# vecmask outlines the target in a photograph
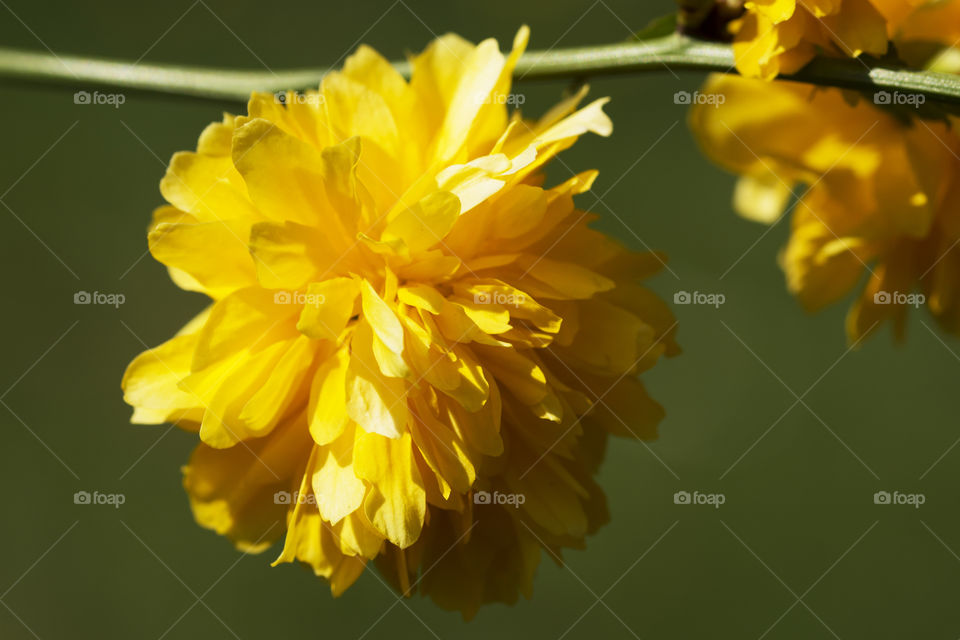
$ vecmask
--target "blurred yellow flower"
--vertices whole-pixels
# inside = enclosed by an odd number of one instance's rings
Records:
[[[206,294],[214,303],[170,340],[133,360],[122,384],[136,423],[174,422],[199,434],[200,442],[183,474],[197,522],[228,537],[241,549],[262,551],[287,531],[279,562],[306,562],[340,594],[354,582],[372,558],[404,594],[417,586],[443,606],[472,615],[480,603],[528,596],[541,548],[576,547],[606,519],[603,495],[593,478],[609,433],[651,438],[663,413],[634,376],[676,350],[669,308],[638,282],[662,266],[658,254],[633,254],[587,225],[595,217],[574,207],[573,197],[590,189],[597,173],[587,171],[547,190],[542,166],[587,131],[607,136],[612,128],[599,100],[577,109],[586,89],[566,99],[534,123],[509,112],[512,70],[529,37],[524,27],[506,58],[492,39],[473,45],[452,34],[441,37],[413,59],[409,83],[372,49],[363,46],[313,92],[252,95],[246,116],[227,116],[203,130],[195,153],[175,153],[160,189],[169,205],[156,210],[149,234],[150,251],[181,288]]]
[[[960,37],[960,0],[753,0],[745,3],[743,16],[729,25],[734,36],[733,50],[737,70],[744,76],[771,80],[781,73],[788,74],[796,72],[818,54],[857,57],[864,53],[880,56],[888,51],[888,40],[894,40],[901,44],[912,42],[935,42],[954,47]]]
[[[900,41],[928,41],[939,42],[949,46],[954,46],[960,38],[960,0],[870,0],[887,21],[890,39]]]
[[[731,26],[735,35],[733,48],[737,70],[743,75],[769,80],[781,73],[794,73],[811,60],[819,51],[829,54],[855,57],[865,53],[881,55],[887,51],[887,24],[882,15],[870,0],[753,0],[745,3],[745,15]]]
[[[892,320],[898,337],[903,335],[907,309],[925,304],[945,330],[960,334],[960,257],[954,249],[960,241],[960,132],[957,118],[923,114],[924,95],[883,91],[867,96],[795,83],[771,83],[732,77],[711,77],[704,92],[715,97],[694,107],[690,114],[691,126],[706,154],[718,164],[740,175],[733,206],[745,217],[767,223],[777,222],[794,196],[799,196],[793,211],[791,237],[781,257],[789,288],[810,311],[844,298],[869,272],[868,280],[847,318],[847,334],[853,342],[884,320]],[[869,0],[885,21],[887,35],[895,42],[900,56],[942,71],[956,71],[960,30],[960,0]],[[846,22],[860,36],[875,31],[875,21],[863,2],[836,1],[831,3],[800,3],[825,15],[842,16],[847,9],[860,12],[861,20]],[[747,3],[749,14],[770,16],[779,5],[781,18],[794,10],[792,3],[773,2],[762,6]]]
[[[809,310],[816,310],[843,297],[861,284],[865,271],[870,274],[847,319],[849,340],[857,340],[881,320],[893,320],[898,336],[902,336],[907,309],[924,304],[947,331],[960,332],[960,153],[958,121],[925,121],[903,117],[917,96],[877,93],[875,105],[867,99],[797,83],[772,83],[729,76],[711,78],[704,92],[722,94],[726,99],[720,107],[697,106],[690,112],[691,126],[707,155],[718,164],[741,175],[735,194],[735,207],[744,217],[771,224],[783,216],[793,194],[800,197],[793,209],[791,237],[781,257],[789,288]]]

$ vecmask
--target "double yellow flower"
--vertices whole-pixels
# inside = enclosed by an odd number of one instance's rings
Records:
[[[412,58],[409,82],[373,50],[363,46],[313,92],[252,95],[246,116],[228,115],[204,129],[195,151],[175,154],[160,187],[167,204],[154,212],[149,249],[179,287],[208,295],[212,304],[165,343],[140,355],[129,366],[122,384],[136,424],[172,422],[198,435],[199,443],[183,473],[196,521],[255,553],[285,538],[277,562],[305,562],[340,595],[372,561],[404,595],[418,588],[442,605],[472,617],[481,604],[529,597],[541,551],[577,547],[608,518],[601,488],[593,480],[610,434],[652,439],[664,410],[647,395],[637,376],[677,350],[672,313],[642,282],[663,266],[659,253],[633,253],[588,226],[595,216],[575,206],[574,197],[589,190],[597,174],[590,170],[546,188],[543,166],[587,132],[607,136],[613,130],[600,99],[581,107],[585,87],[534,122],[511,110],[511,76],[529,35],[524,27],[505,57],[492,39],[475,45],[448,34]],[[713,77],[705,90],[724,99],[698,101],[689,118],[705,151],[717,163],[741,175],[734,202],[740,214],[769,224],[780,220],[794,199],[791,237],[782,257],[789,287],[808,309],[819,309],[863,285],[847,322],[851,341],[888,319],[901,333],[909,300],[923,302],[948,331],[960,328],[960,131],[955,117],[926,118],[918,95],[866,96],[768,80],[800,68],[815,55],[896,55],[949,69],[949,49],[960,36],[960,1],[824,0],[755,0],[734,25],[736,66],[745,77]]]
[[[586,133],[611,134],[603,98],[580,107],[586,88],[565,100],[535,122],[509,112],[512,71],[529,35],[524,27],[505,57],[493,39],[474,45],[454,35],[443,36],[414,58],[409,83],[374,50],[362,46],[339,71],[326,76],[318,92],[252,95],[246,116],[226,116],[203,131],[195,152],[175,154],[160,189],[169,204],[155,211],[149,247],[180,287],[210,296],[212,305],[169,341],[140,355],[129,367],[122,383],[136,423],[176,422],[201,440],[183,474],[196,520],[249,551],[260,551],[286,535],[278,562],[305,562],[339,594],[353,583],[372,559],[404,594],[418,587],[444,606],[471,616],[484,601],[512,602],[529,591],[542,548],[576,547],[607,518],[602,491],[593,479],[609,433],[651,439],[663,412],[635,376],[675,350],[671,312],[639,282],[663,266],[659,255],[633,253],[588,226],[595,216],[574,206],[574,196],[589,191],[597,172],[588,171],[546,188],[542,166]]]

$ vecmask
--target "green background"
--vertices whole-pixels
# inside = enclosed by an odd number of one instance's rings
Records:
[[[120,108],[74,104],[71,89],[0,86],[3,131],[0,173],[0,253],[3,261],[0,479],[3,487],[0,582],[0,638],[274,638],[518,637],[555,638],[956,638],[960,633],[960,543],[957,385],[960,341],[936,332],[923,310],[911,315],[907,344],[894,345],[888,329],[848,354],[842,327],[845,303],[813,317],[804,313],[786,292],[775,257],[787,234],[786,222],[771,230],[736,218],[729,205],[733,180],[700,157],[673,93],[698,87],[702,74],[663,72],[593,81],[593,95],[611,95],[612,138],[585,137],[550,170],[551,181],[596,166],[601,178],[580,204],[601,214],[600,227],[633,247],[667,250],[672,271],[659,274],[652,286],[669,301],[678,290],[725,294],[723,307],[675,306],[684,353],[644,375],[652,394],[668,409],[658,442],[612,441],[601,474],[613,520],[562,568],[543,559],[531,601],[486,607],[470,624],[417,596],[402,603],[370,572],[337,601],[324,583],[296,566],[268,567],[277,550],[245,558],[219,537],[193,524],[179,476],[196,438],[173,428],[132,426],[118,386],[125,364],[147,345],[159,344],[204,304],[200,296],[179,291],[146,252],[145,228],[151,211],[161,200],[157,185],[172,152],[192,148],[203,125],[238,105],[130,94]],[[280,69],[333,63],[362,40],[392,58],[423,48],[434,35],[453,30],[475,41],[495,35],[506,48],[519,24],[531,25],[533,49],[615,42],[672,7],[669,1],[322,2],[179,1],[146,3],[3,0],[0,5],[0,45],[42,51],[204,65]],[[564,82],[520,84],[526,114],[539,115],[559,97]],[[73,305],[77,290],[123,293],[127,303],[119,308]],[[725,494],[723,507],[675,505],[672,496],[680,490]],[[924,494],[923,507],[874,505],[873,493],[881,490]],[[78,490],[124,493],[123,507],[74,505]]]

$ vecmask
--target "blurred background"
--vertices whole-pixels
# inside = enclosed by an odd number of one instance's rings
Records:
[[[673,94],[698,88],[702,73],[659,73],[594,80],[592,95],[609,95],[614,136],[584,138],[550,169],[552,184],[593,166],[601,171],[594,191],[579,202],[602,216],[596,225],[635,249],[664,249],[671,261],[651,285],[671,304],[677,291],[725,295],[723,306],[674,305],[684,353],[644,374],[648,388],[668,411],[656,443],[612,440],[600,478],[608,496],[613,521],[561,566],[542,560],[532,601],[487,607],[469,624],[418,595],[401,603],[374,575],[366,574],[338,601],[324,583],[299,566],[268,567],[280,549],[243,557],[224,539],[194,525],[179,477],[196,437],[172,428],[132,426],[118,385],[125,366],[137,353],[166,339],[205,304],[200,296],[178,290],[145,249],[150,211],[162,201],[157,186],[172,152],[193,148],[201,128],[227,110],[242,112],[244,105],[127,93],[121,106],[74,104],[72,89],[0,85],[3,130],[0,162],[0,253],[3,257],[0,476],[4,489],[0,536],[0,638],[478,638],[499,637],[574,638],[954,638],[960,635],[960,482],[957,378],[960,374],[960,341],[937,332],[923,310],[911,315],[907,343],[897,346],[886,329],[850,352],[843,331],[844,304],[810,317],[788,296],[775,258],[789,231],[785,222],[771,230],[736,218],[730,207],[733,180],[700,157]],[[258,69],[332,65],[363,41],[393,59],[423,48],[434,36],[451,30],[475,41],[494,35],[506,49],[519,24],[531,25],[533,49],[614,42],[674,8],[670,0],[525,0],[433,3],[180,0],[144,3],[1,0],[0,46],[132,60]],[[559,98],[563,81],[519,84],[526,115],[539,115]],[[122,506],[74,504],[77,491],[124,494]],[[123,305],[75,305],[78,291],[124,295]],[[874,504],[878,491],[923,495],[922,506]],[[721,507],[674,503],[681,492],[723,495]]]

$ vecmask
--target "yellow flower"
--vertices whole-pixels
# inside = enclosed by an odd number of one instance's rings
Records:
[[[735,194],[735,207],[743,216],[770,224],[780,218],[793,194],[800,196],[792,217],[790,239],[781,257],[789,288],[808,310],[815,310],[842,298],[862,283],[864,273],[870,274],[848,316],[847,329],[850,341],[858,340],[881,321],[893,320],[898,336],[902,336],[907,309],[924,304],[946,330],[960,333],[960,173],[958,121],[923,121],[905,118],[902,112],[912,107],[903,103],[895,110],[832,89],[824,90],[797,83],[771,83],[728,76],[711,78],[705,90],[726,97],[721,106],[695,106],[690,115],[692,128],[708,156],[718,164],[741,175]],[[896,104],[917,96],[889,93],[874,100]]]
[[[887,21],[890,39],[901,41],[926,41],[939,42],[953,47],[960,38],[960,0],[871,0]]]
[[[183,474],[196,520],[250,551],[262,551],[287,531],[279,562],[302,561],[329,580],[334,595],[345,591],[373,558],[405,594],[416,585],[444,606],[472,614],[483,601],[511,601],[528,592],[541,549],[577,546],[606,519],[603,496],[593,479],[608,433],[651,438],[663,413],[634,376],[676,350],[669,308],[638,282],[661,267],[659,255],[633,253],[587,226],[594,216],[574,207],[573,197],[589,189],[597,173],[586,172],[544,189],[542,166],[587,131],[607,136],[612,128],[601,99],[577,109],[586,89],[563,101],[534,123],[508,113],[512,70],[529,37],[524,27],[506,58],[492,39],[473,45],[454,35],[442,36],[412,60],[412,79],[408,83],[376,52],[363,46],[315,92],[252,95],[246,116],[227,116],[203,130],[195,153],[176,153],[160,186],[168,205],[156,210],[149,234],[149,249],[180,287],[208,295],[214,302],[169,341],[136,357],[122,381],[135,424],[171,422],[198,433],[200,442]]]
[[[753,0],[745,3],[745,15],[731,26],[736,38],[733,47],[737,70],[744,76],[771,80],[781,73],[787,74],[796,72],[812,59],[819,50],[827,54],[856,57],[865,52],[879,57],[887,51],[887,23],[876,5],[877,0]],[[908,0],[883,0],[889,6]]]

